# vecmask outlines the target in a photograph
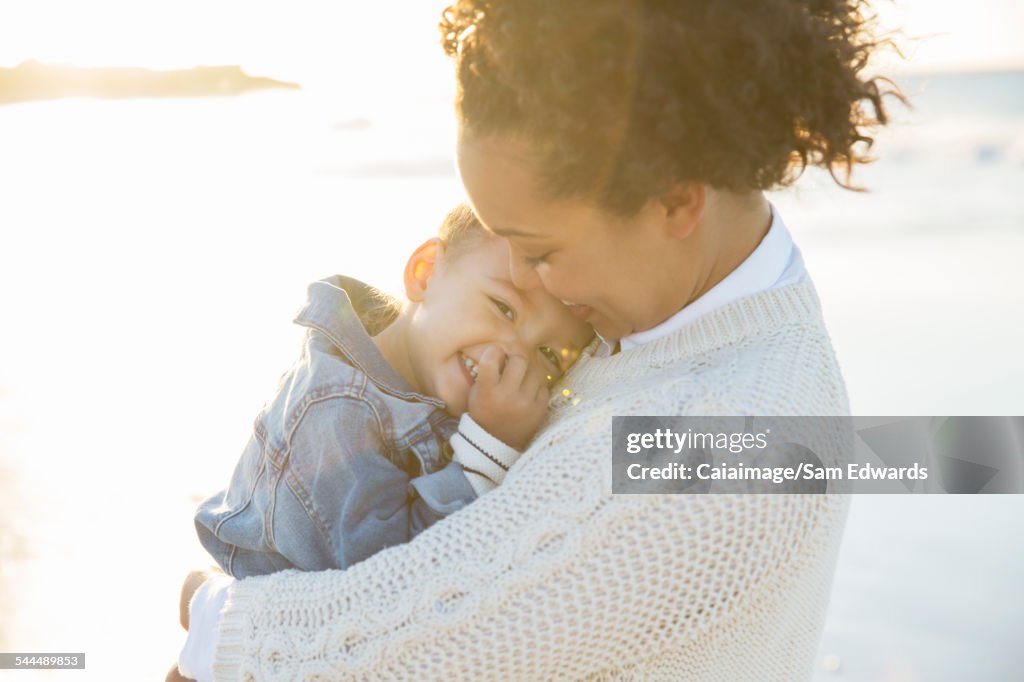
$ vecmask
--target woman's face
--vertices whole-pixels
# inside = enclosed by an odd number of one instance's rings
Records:
[[[615,340],[632,333],[650,329],[682,308],[689,300],[695,284],[686,243],[672,237],[666,229],[661,202],[651,200],[636,215],[623,219],[579,198],[549,200],[538,189],[539,178],[525,161],[524,148],[519,143],[461,136],[457,152],[460,173],[470,202],[484,225],[510,243],[510,271],[515,284],[524,290],[541,286],[569,306],[574,314],[590,323],[604,339]]]

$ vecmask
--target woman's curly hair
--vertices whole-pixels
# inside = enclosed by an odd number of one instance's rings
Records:
[[[886,93],[902,97],[890,80],[860,75],[875,48],[890,41],[873,37],[865,0],[457,0],[444,11],[440,25],[445,51],[457,61],[458,111],[463,126],[474,134],[505,135],[529,141],[550,196],[589,195],[611,210],[628,215],[676,181],[698,181],[733,190],[769,189],[792,183],[808,165],[826,167],[839,184],[851,190],[850,174],[872,145],[871,129],[888,121],[882,99]]]

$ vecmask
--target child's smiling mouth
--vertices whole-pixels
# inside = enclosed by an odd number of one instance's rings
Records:
[[[459,352],[459,358],[464,369],[469,378],[471,384],[476,382],[478,376],[477,363],[473,359],[461,352]]]

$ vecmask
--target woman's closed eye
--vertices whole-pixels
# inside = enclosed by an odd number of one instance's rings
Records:
[[[545,263],[551,254],[551,252],[547,252],[542,255],[538,256],[524,256],[524,260],[527,265],[532,268],[536,268]]]
[[[507,304],[499,299],[492,297],[488,297],[503,316],[505,316],[508,320],[513,321],[516,319],[515,310]]]

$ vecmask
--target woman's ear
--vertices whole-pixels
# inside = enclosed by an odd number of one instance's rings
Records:
[[[418,302],[422,300],[429,279],[434,273],[436,265],[443,255],[444,246],[441,240],[435,237],[427,240],[416,249],[410,257],[406,265],[404,273],[404,281],[407,298],[411,301]]]
[[[664,213],[666,229],[673,237],[685,239],[690,236],[703,216],[706,202],[706,186],[702,183],[692,182],[677,182],[671,185],[660,198],[660,204]]]

